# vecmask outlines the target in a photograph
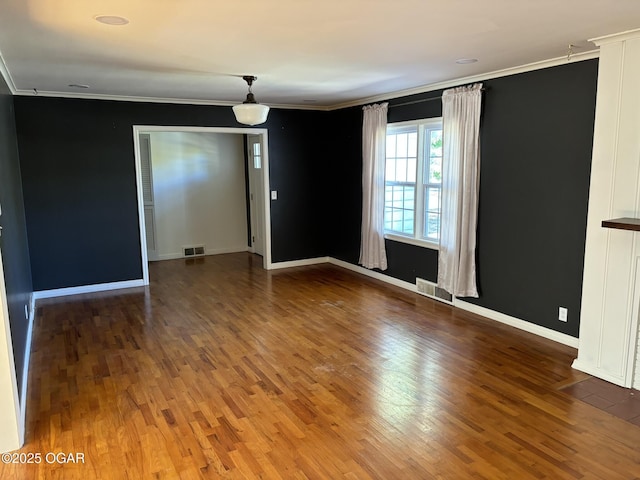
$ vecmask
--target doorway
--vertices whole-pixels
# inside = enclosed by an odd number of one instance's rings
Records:
[[[200,127],[156,126],[135,125],[133,129],[137,189],[142,270],[144,284],[149,284],[148,261],[155,259],[150,257],[149,251],[154,255],[156,238],[152,229],[148,238],[147,229],[155,224],[157,219],[152,216],[154,198],[149,196],[150,189],[149,185],[148,170],[145,165],[148,155],[148,136],[156,132],[175,133],[205,133],[241,135],[244,141],[245,135],[247,140],[246,170],[249,187],[249,201],[247,207],[250,213],[251,242],[247,249],[263,256],[263,268],[271,269],[271,260],[270,203],[267,197],[269,190],[268,147],[268,133],[266,129],[248,128]],[[153,248],[148,251],[149,241]]]

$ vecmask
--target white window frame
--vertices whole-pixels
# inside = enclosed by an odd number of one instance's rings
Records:
[[[414,235],[412,236],[401,234],[395,231],[390,231],[385,229],[384,238],[435,250],[439,250],[439,243],[422,237],[426,210],[425,197],[425,187],[430,185],[423,182],[424,178],[425,159],[424,144],[426,136],[424,132],[433,126],[438,126],[442,127],[442,116],[433,118],[392,123],[387,124],[387,131],[404,127],[413,126],[418,126],[418,139],[416,183],[414,214]]]

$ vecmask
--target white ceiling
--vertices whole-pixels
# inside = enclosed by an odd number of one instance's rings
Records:
[[[640,28],[640,0],[182,0],[0,0],[0,50],[10,85],[17,94],[38,90],[40,94],[136,97],[215,103],[236,102],[245,98],[246,83],[235,75],[252,74],[259,78],[252,88],[259,102],[268,104],[319,107],[353,104],[359,100],[566,56],[569,44],[576,45],[574,52],[578,54],[596,49],[587,39]],[[125,16],[130,24],[110,27],[93,20],[102,14]],[[460,58],[478,58],[478,63],[463,65],[455,63]],[[88,84],[90,89],[71,88],[68,84]]]

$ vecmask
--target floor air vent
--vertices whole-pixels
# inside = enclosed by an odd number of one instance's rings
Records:
[[[436,284],[420,278],[416,278],[416,285],[418,293],[423,295],[445,303],[452,304],[452,295],[440,288],[438,288]]]
[[[204,256],[205,254],[205,249],[204,245],[197,245],[199,246],[195,246],[183,247],[183,251],[184,257]]]

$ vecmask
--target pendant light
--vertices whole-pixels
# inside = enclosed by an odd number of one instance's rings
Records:
[[[245,101],[241,104],[236,105],[232,107],[236,119],[239,123],[252,126],[263,123],[266,121],[269,110],[268,106],[257,103],[251,89],[253,82],[258,78],[254,76],[243,76],[242,78],[248,83],[248,93]]]

